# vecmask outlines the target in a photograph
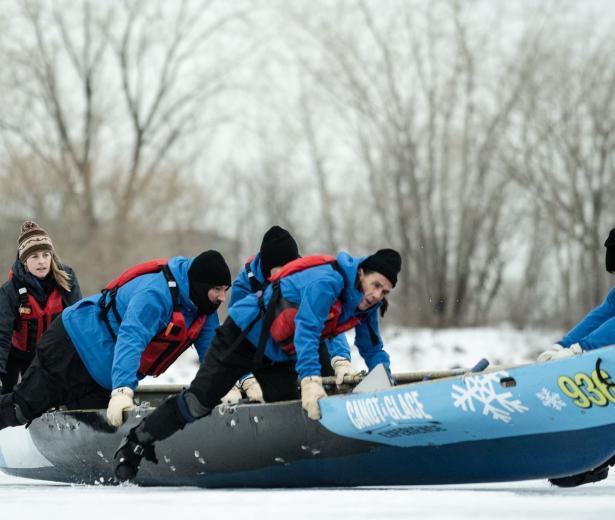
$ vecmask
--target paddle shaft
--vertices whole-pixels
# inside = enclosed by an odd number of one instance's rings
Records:
[[[443,378],[452,377],[475,372],[481,372],[485,367],[482,359],[474,368],[460,368],[445,370],[407,372],[397,373],[393,375],[396,383],[403,384]],[[161,392],[176,393],[186,388],[186,386],[170,384],[159,384],[157,385],[149,385],[139,386],[137,391],[143,393],[154,393]],[[344,384],[355,385],[362,381],[365,375],[362,371],[354,374],[345,376],[344,380]],[[322,378],[323,385],[336,385],[336,380],[335,376],[328,376]]]
[[[433,371],[427,371],[407,372],[394,374],[393,377],[397,384],[403,384],[435,379],[458,376],[468,373],[474,373],[481,372],[489,366],[489,361],[483,358],[479,361],[471,368],[460,368],[447,370]],[[355,385],[359,383],[366,375],[362,372],[344,376],[344,384]],[[332,385],[336,384],[336,376],[322,377],[324,385]]]
[[[458,369],[435,371],[424,371],[399,373],[392,375],[397,384],[403,384],[441,378],[457,376],[469,372],[469,369],[460,368]],[[350,375],[346,375],[344,378],[344,384],[355,385],[362,381],[365,376],[362,372]],[[335,376],[322,377],[323,385],[336,385],[336,380]]]

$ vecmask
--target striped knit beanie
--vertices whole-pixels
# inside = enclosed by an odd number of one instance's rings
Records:
[[[53,252],[53,244],[47,232],[43,229],[34,221],[26,221],[22,224],[18,242],[18,257],[21,262],[25,262],[29,256],[39,251],[48,251]]]

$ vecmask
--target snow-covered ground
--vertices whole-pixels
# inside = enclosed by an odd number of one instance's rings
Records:
[[[86,518],[90,520],[128,517],[152,519],[188,516],[247,520],[254,519],[335,519],[460,518],[532,518],[575,519],[612,518],[615,511],[615,475],[600,483],[569,490],[555,488],[543,481],[494,484],[378,488],[286,490],[208,490],[192,488],[141,488],[134,486],[108,487],[59,485],[10,477],[0,473],[0,518]],[[488,329],[410,330],[391,328],[384,332],[385,344],[391,354],[393,371],[398,372],[473,366],[480,358],[487,358],[494,364],[524,363],[534,360],[538,352],[547,347],[561,335],[561,331],[522,331],[501,327]],[[169,372],[155,382],[161,383],[188,383],[196,370],[193,352],[188,352]],[[361,368],[361,359],[352,358],[356,367]]]
[[[113,518],[148,519],[191,518],[257,520],[300,520],[349,519],[353,520],[408,519],[548,519],[609,519],[615,512],[615,477],[602,482],[570,490],[554,488],[542,481],[529,481],[514,483],[446,486],[338,489],[283,490],[208,490],[193,488],[141,488],[134,486],[109,487],[54,485],[0,475],[0,514],[3,519],[66,519],[108,520]]]

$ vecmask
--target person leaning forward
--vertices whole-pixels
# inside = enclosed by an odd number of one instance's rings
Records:
[[[18,240],[17,257],[9,274],[9,278],[0,289],[0,375],[2,394],[9,393],[31,363],[34,357],[35,345],[56,316],[66,307],[81,299],[81,292],[75,273],[69,266],[62,264],[56,255],[52,241],[46,231],[33,221],[25,221],[21,227]]]
[[[249,295],[265,289],[269,282],[269,277],[277,272],[287,263],[299,257],[298,245],[290,233],[285,229],[277,225],[269,228],[262,238],[260,249],[256,254],[247,260],[232,284],[229,308]],[[263,392],[253,373],[247,373],[239,378],[235,384],[221,400],[224,403],[229,405],[236,404],[241,400],[243,391],[251,402],[264,402]]]
[[[160,375],[184,351],[193,344],[202,360],[219,323],[217,311],[230,285],[230,272],[224,259],[217,251],[209,250],[193,258],[175,257],[168,260],[156,260],[135,266],[124,273],[99,294],[84,299],[63,311],[41,338],[32,364],[12,393],[0,397],[0,428],[23,424],[41,415],[51,407],[63,405],[82,408],[97,408],[107,406],[107,418],[114,427],[123,423],[123,411],[133,407],[133,392],[139,380],[147,375]],[[169,338],[176,347],[169,351]]]
[[[611,288],[604,301],[592,310],[560,340],[539,355],[537,362],[545,362],[564,359],[580,355],[584,352],[615,345],[615,288]],[[573,487],[606,479],[609,472],[609,467],[615,465],[615,455],[595,468],[581,473],[563,477],[548,479],[552,483],[561,487]],[[606,271],[611,274],[615,274],[615,229],[611,229],[604,246],[606,247],[605,262]]]
[[[593,309],[560,340],[539,355],[536,361],[543,362],[571,357],[582,354],[583,352],[615,344],[615,288],[612,288],[602,303]],[[611,274],[615,274],[615,229],[612,229],[605,243],[606,250],[605,263],[606,270]]]
[[[326,395],[322,382],[318,350],[322,336],[338,334],[352,327],[356,327],[355,343],[370,368],[382,363],[389,368],[389,355],[384,351],[379,329],[379,310],[386,295],[395,287],[402,260],[396,251],[385,248],[368,257],[355,258],[347,253],[340,253],[337,258],[307,257],[290,262],[278,273],[279,283],[274,278],[261,297],[257,294],[248,295],[231,307],[225,323],[218,329],[203,363],[188,389],[170,398],[132,429],[123,440],[114,456],[114,474],[119,481],[135,478],[142,458],[155,461],[154,444],[170,436],[190,423],[209,414],[241,374],[252,371],[261,385],[266,401],[298,398],[297,371],[301,382],[301,401],[310,419],[320,419],[318,400]]]
[[[297,243],[288,231],[276,225],[267,230],[263,237],[259,252],[248,259],[233,283],[229,304],[229,308],[249,295],[265,289],[269,282],[269,278],[281,270],[287,263],[300,258]],[[331,338],[321,340],[319,351],[322,377],[335,375],[338,386],[341,386],[345,375],[353,374],[354,370],[350,361],[350,349],[344,333]],[[262,390],[254,375],[250,373],[241,377],[226,395],[221,398],[223,403],[232,405],[237,403],[242,399],[242,390],[251,402],[264,402]]]

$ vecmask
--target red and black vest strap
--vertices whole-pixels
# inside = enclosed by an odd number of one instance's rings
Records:
[[[254,364],[257,369],[262,367],[265,348],[270,328],[276,316],[276,311],[277,305],[282,296],[280,286],[280,280],[278,278],[272,282],[272,295],[267,307],[265,309],[264,301],[264,297],[262,293],[259,296],[259,306],[262,308],[258,318],[262,317],[262,327],[254,357]]]
[[[38,327],[37,320],[28,320],[26,326],[28,327],[27,336],[27,343],[26,347],[27,351],[32,351],[35,347],[37,339]],[[18,314],[21,307],[27,308],[31,308],[28,292],[26,287],[22,284],[15,284],[18,294]],[[15,321],[15,331],[18,332],[23,324],[21,318]]]
[[[29,301],[27,289],[26,287],[20,284],[17,288],[18,294],[18,298],[19,306],[25,306],[29,305]]]
[[[259,312],[237,338],[228,350],[226,355],[230,355],[244,340],[259,320],[262,320],[262,326],[261,331],[253,360],[256,369],[262,368],[264,353],[270,328],[276,316],[276,309],[278,304],[282,297],[280,286],[280,281],[284,277],[276,278],[271,282],[272,290],[272,295],[267,307],[264,302],[264,288],[258,296]],[[325,263],[316,265],[312,267],[320,265],[329,265],[341,274],[341,270],[336,260]],[[249,262],[245,268],[248,272]]]
[[[263,321],[260,335],[254,358],[254,363],[257,369],[261,367],[268,336],[272,324],[276,317],[276,312],[278,304],[282,297],[280,282],[281,278],[277,278],[271,282],[272,288],[272,295],[266,310],[261,312],[257,318],[262,317]],[[338,264],[336,260],[319,265],[330,265],[333,269],[342,274]],[[259,297],[259,305],[264,309],[263,296],[262,293]]]
[[[263,284],[259,281],[251,268],[251,264],[252,258],[246,262],[245,267],[244,265],[247,275],[249,281],[252,293],[258,292],[259,290],[263,289]]]
[[[28,294],[27,289],[24,285],[14,283],[17,290],[18,296],[18,313],[20,307],[30,307]],[[21,324],[21,320],[16,320],[15,331],[19,331]]]
[[[60,303],[61,308],[67,307],[64,297],[64,293],[58,287],[47,295],[47,300],[43,306],[33,295],[29,293],[27,287],[21,283],[17,283],[10,272],[9,279],[12,280],[18,295],[16,311],[20,318],[14,321],[14,333],[18,333],[22,332],[22,327],[27,327],[25,338],[25,344],[20,343],[27,352],[33,352],[40,337],[59,313],[52,314]],[[38,316],[34,319],[21,319],[22,314],[31,315],[34,311]]]
[[[115,286],[111,288],[106,288],[101,291],[99,318],[103,320],[113,340],[117,341],[117,336],[108,318],[109,311],[112,312],[119,326],[121,323],[121,317],[117,309],[116,302],[117,293],[120,286]],[[171,294],[173,307],[173,312],[177,312],[179,307],[179,293],[176,281],[167,265],[161,265],[160,270],[164,275]]]
[[[259,311],[255,317],[241,333],[222,357],[224,360],[242,343],[259,320],[263,319],[267,311],[267,309],[264,304],[263,297],[261,292],[258,298]],[[262,361],[262,355],[261,358]]]

